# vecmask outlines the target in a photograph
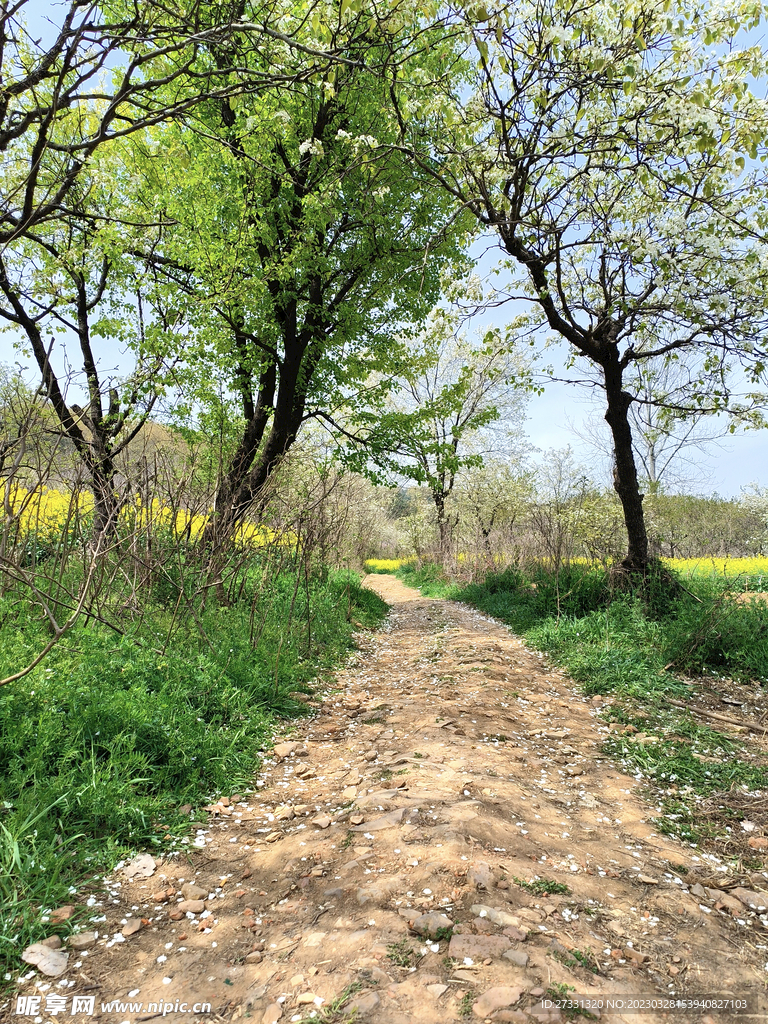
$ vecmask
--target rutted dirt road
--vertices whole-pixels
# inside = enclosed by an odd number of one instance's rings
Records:
[[[768,901],[768,877],[731,879],[718,862],[653,831],[653,808],[641,798],[636,781],[599,754],[607,727],[598,715],[605,705],[580,695],[575,684],[499,624],[459,604],[423,598],[390,576],[372,576],[366,582],[393,606],[383,629],[360,637],[360,646],[313,719],[301,724],[266,763],[254,792],[224,799],[189,855],[158,862],[150,876],[127,879],[119,869],[93,908],[100,936],[90,948],[69,954],[68,970],[58,979],[28,978],[20,994],[96,995],[94,1014],[40,1015],[40,1019],[115,1024],[161,1018],[160,1001],[168,1021],[364,1021],[373,1024],[433,1024],[464,1020],[529,1022],[566,1019],[542,1003],[556,989],[597,997],[752,996],[752,1019],[767,1020],[768,930],[758,908]],[[680,1009],[667,1014],[602,1011],[603,1021],[725,1021],[733,1017],[720,1010]],[[212,1014],[174,1011],[181,1004],[211,1003]],[[115,999],[125,1006],[101,1010]]]

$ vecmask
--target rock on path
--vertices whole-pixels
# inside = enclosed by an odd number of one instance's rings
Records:
[[[595,702],[581,696],[573,683],[501,625],[459,604],[421,598],[392,577],[374,576],[365,581],[393,606],[384,628],[360,639],[360,646],[313,718],[276,746],[252,792],[221,798],[188,854],[156,864],[151,876],[117,872],[91,910],[100,936],[86,948],[70,946],[68,971],[60,983],[30,973],[21,994],[96,993],[95,1015],[66,1015],[66,1021],[113,1024],[154,1019],[274,1022],[319,1020],[334,1000],[359,1019],[374,1024],[438,1024],[462,1020],[541,1022],[566,1019],[541,1001],[558,985],[592,996],[753,990],[768,955],[760,911],[715,886],[692,892],[684,872],[710,882],[721,866],[654,832],[651,809],[635,791],[635,781],[599,754],[604,733]],[[100,1008],[114,999],[141,1005],[141,1011]],[[181,1012],[181,1004],[210,1003],[210,1013]],[[603,1021],[639,1019],[603,1012]],[[754,884],[749,898],[763,898]]]

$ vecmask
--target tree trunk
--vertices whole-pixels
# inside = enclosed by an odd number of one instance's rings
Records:
[[[621,565],[632,572],[645,571],[649,561],[648,542],[643,510],[643,496],[640,491],[633,451],[632,434],[628,414],[633,397],[622,389],[622,373],[616,345],[610,345],[602,367],[604,375],[607,406],[605,418],[612,432],[615,459],[614,474],[614,486],[622,505],[628,540],[627,554]]]

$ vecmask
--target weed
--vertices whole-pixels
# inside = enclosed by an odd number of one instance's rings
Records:
[[[414,758],[419,759],[423,758],[424,756],[422,753],[418,752],[414,752],[413,755]]]
[[[473,1011],[472,1009],[475,999],[473,992],[466,992],[461,999],[459,1003],[458,1010],[459,1018],[462,1020],[467,1020],[471,1019]]]
[[[334,999],[319,1011],[314,1011],[313,1016],[302,1018],[299,1024],[351,1024],[358,1019],[358,1012],[356,1008],[350,1010],[345,1007],[351,998],[361,990],[363,986],[360,982],[354,982],[349,985]]]
[[[350,847],[353,843],[355,838],[355,833],[351,830],[347,830],[346,836],[340,845],[340,849],[346,849]]]
[[[513,882],[521,888],[533,895],[544,895],[569,894],[571,889],[564,883],[553,880],[539,878],[529,881],[519,878],[515,876],[511,876]]]
[[[407,939],[403,938],[394,943],[389,944],[386,948],[389,960],[397,966],[405,968],[409,968],[415,965],[419,958],[419,954],[413,948],[410,944]]]
[[[589,951],[583,951],[578,949],[574,949],[568,952],[560,950],[554,950],[551,954],[554,959],[570,969],[581,967],[595,974],[599,973],[599,969],[595,966],[594,959]]]
[[[562,983],[553,983],[548,986],[545,998],[555,1002],[567,1020],[574,1020],[581,1016],[588,1020],[594,1020],[598,1019],[594,1014],[580,1007],[578,1003],[572,1003],[570,993],[575,992],[575,987]]]

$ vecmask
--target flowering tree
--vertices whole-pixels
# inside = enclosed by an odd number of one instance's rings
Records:
[[[737,213],[749,193],[742,177],[747,156],[756,155],[763,108],[742,83],[745,75],[763,70],[760,50],[737,51],[731,45],[720,59],[707,49],[712,43],[731,44],[738,29],[759,17],[757,6],[733,14],[715,7],[689,21],[667,2],[620,4],[599,0],[578,7],[555,0],[475,9],[464,24],[478,56],[471,94],[456,92],[436,114],[443,124],[440,164],[411,140],[414,151],[443,187],[498,236],[512,280],[510,295],[530,301],[544,330],[569,343],[573,360],[598,372],[613,442],[615,488],[621,501],[629,543],[624,568],[644,572],[650,558],[630,422],[632,367],[642,361],[684,359],[691,369],[689,388],[675,398],[680,411],[731,409],[728,370],[739,360],[754,379],[761,380],[767,362],[759,338],[766,322],[764,254],[760,244],[751,242]]]
[[[260,95],[209,105],[192,132],[170,129],[164,133],[163,149],[182,158],[159,161],[150,151],[144,154],[145,175],[154,176],[145,201],[160,210],[169,227],[162,245],[143,254],[156,271],[193,300],[199,371],[196,398],[200,401],[214,372],[223,376],[236,401],[241,433],[222,470],[209,537],[224,535],[246,514],[308,418],[320,420],[334,430],[340,412],[376,373],[383,394],[407,360],[406,346],[395,336],[423,320],[438,296],[441,272],[447,263],[461,261],[462,217],[456,217],[451,200],[402,152],[399,97],[417,82],[424,88],[454,59],[451,38],[441,27],[424,30],[418,4],[370,10],[329,2],[316,25],[310,18],[297,37],[315,49],[318,33],[335,58],[323,72]],[[259,53],[240,55],[258,67]]]

